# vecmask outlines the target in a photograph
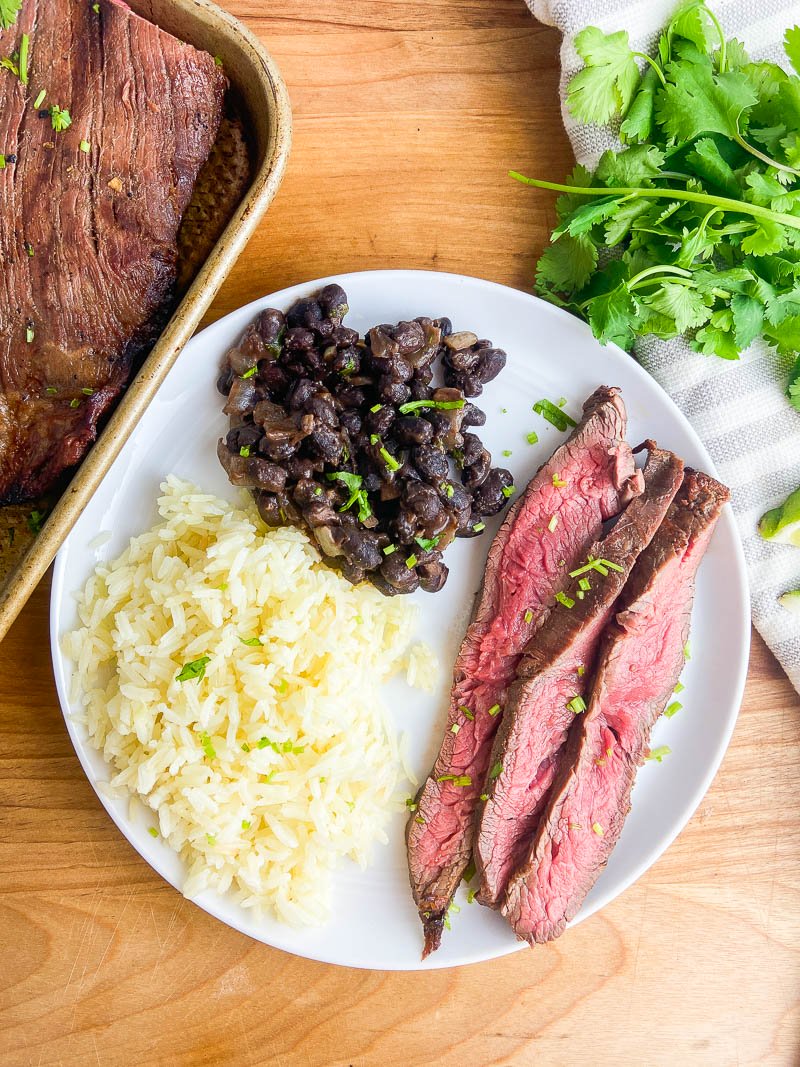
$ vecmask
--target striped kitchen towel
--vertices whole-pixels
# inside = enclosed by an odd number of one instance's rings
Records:
[[[790,360],[782,360],[757,341],[736,363],[694,353],[682,340],[666,341],[650,338],[638,342],[634,354],[684,412],[708,448],[721,477],[730,488],[749,573],[754,623],[784,668],[795,687],[800,692],[800,626],[797,617],[779,605],[776,598],[786,590],[800,588],[800,549],[766,543],[757,534],[757,521],[764,512],[782,502],[800,483],[800,415],[788,404],[784,392]],[[578,124],[565,107],[566,85],[583,64],[574,48],[574,36],[589,24],[608,32],[626,29],[634,50],[650,51],[677,4],[670,0],[527,0],[536,18],[562,31],[560,92],[563,120],[579,163],[593,168],[604,149],[621,147],[610,128]],[[712,7],[728,35],[741,39],[752,58],[788,64],[782,45],[785,29],[800,21],[800,6],[791,0],[716,0]],[[563,176],[540,175],[557,181]]]

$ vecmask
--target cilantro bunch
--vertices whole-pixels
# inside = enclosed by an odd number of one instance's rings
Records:
[[[590,26],[574,42],[585,65],[568,86],[567,105],[574,116],[583,122],[615,123],[625,148],[603,154],[594,173],[579,165],[564,185],[511,175],[526,184],[562,192],[557,204],[559,223],[537,267],[537,292],[587,320],[598,339],[630,349],[637,336],[649,334],[668,339],[685,333],[696,351],[731,360],[760,336],[782,356],[795,358],[789,381],[789,399],[800,410],[800,178],[800,77],[768,62],[750,62],[739,40],[726,40],[715,16],[702,0],[683,3],[661,35],[655,57],[632,51],[625,31],[608,35]],[[785,49],[795,71],[800,71],[800,27],[786,32]]]

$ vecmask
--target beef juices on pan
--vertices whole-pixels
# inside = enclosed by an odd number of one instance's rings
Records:
[[[439,946],[446,911],[471,857],[474,816],[489,768],[492,744],[508,686],[513,681],[523,649],[554,604],[554,598],[568,582],[568,572],[577,566],[600,535],[603,522],[621,511],[642,489],[642,475],[625,440],[626,414],[619,390],[601,386],[586,401],[581,422],[538,472],[508,514],[491,547],[475,611],[455,663],[454,682],[445,734],[433,770],[420,790],[406,829],[411,886],[424,928],[424,957]]]
[[[526,858],[509,882],[501,909],[519,937],[531,943],[546,942],[558,936],[577,911],[603,869],[617,841],[630,808],[630,796],[637,769],[648,754],[650,731],[670,699],[684,664],[696,572],[728,494],[726,487],[702,473],[688,469],[681,487],[656,535],[637,561],[624,592],[620,609],[610,624],[598,654],[598,665],[589,705],[572,732],[544,812]]]
[[[643,493],[631,502],[605,538],[593,545],[584,562],[572,571],[566,594],[528,644],[517,670],[516,679],[508,691],[502,719],[494,741],[489,776],[477,818],[474,859],[481,877],[480,902],[498,908],[509,877],[524,858],[557,771],[560,755],[578,715],[586,709],[584,698],[592,676],[598,643],[636,560],[654,536],[680,486],[684,468],[683,460],[648,441]]]

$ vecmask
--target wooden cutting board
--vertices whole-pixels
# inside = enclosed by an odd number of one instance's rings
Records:
[[[797,1064],[800,1060],[800,701],[759,639],[754,645],[744,706],[729,753],[696,817],[664,857],[622,898],[551,946],[456,971],[398,974],[357,972],[299,960],[250,941],[190,905],[148,868],[112,825],[82,774],[67,738],[50,675],[46,583],[30,601],[0,649],[0,1065],[282,1065],[572,1065]],[[271,290],[325,274],[378,267],[419,267],[473,274],[530,289],[534,261],[553,223],[552,197],[519,188],[505,177],[509,167],[558,179],[573,164],[557,106],[557,35],[534,23],[519,0],[226,0],[274,53],[289,84],[294,112],[294,147],[286,179],[271,211],[211,309],[210,320]]]

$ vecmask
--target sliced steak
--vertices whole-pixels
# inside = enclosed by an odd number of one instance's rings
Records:
[[[568,733],[586,704],[582,702],[591,678],[598,643],[637,558],[654,536],[682,482],[684,464],[677,456],[648,442],[649,456],[644,471],[644,492],[632,501],[607,536],[592,546],[584,574],[575,574],[566,604],[558,604],[524,651],[515,682],[509,688],[501,722],[493,746],[484,804],[479,809],[474,851],[475,864],[481,875],[480,902],[493,907],[499,906],[508,880],[525,856],[549,792]]]
[[[176,273],[176,235],[198,173],[215,139],[227,82],[211,56],[182,43],[112,0],[63,0],[47,3],[25,0],[15,26],[0,34],[0,56],[18,51],[23,33],[29,35],[28,87],[8,71],[0,71],[0,146],[8,165],[0,171],[0,475],[0,503],[36,498],[51,486],[62,471],[76,463],[96,436],[98,423],[125,387],[136,358],[151,344],[165,320]],[[60,132],[53,129],[50,113],[32,107],[40,88],[47,88],[46,104],[68,110],[72,125]]]
[[[607,862],[630,808],[630,796],[637,769],[647,754],[651,729],[669,701],[684,664],[684,649],[688,635],[696,571],[729,491],[706,474],[688,470],[681,488],[655,537],[636,563],[622,598],[623,609],[618,612],[602,642],[589,706],[571,734],[564,757],[526,860],[510,879],[502,909],[520,939],[542,943],[557,937],[576,912]]]
[[[406,831],[412,891],[422,919],[425,938],[424,956],[438,946],[446,912],[471,855],[474,811],[487,773],[492,744],[506,690],[514,677],[522,650],[554,604],[554,595],[568,584],[567,575],[600,535],[603,521],[617,514],[641,489],[641,473],[635,469],[632,452],[624,439],[627,419],[619,390],[602,386],[587,400],[580,425],[535,476],[509,512],[490,549],[484,578],[475,611],[454,666],[454,681],[446,730],[433,770],[420,791]]]

